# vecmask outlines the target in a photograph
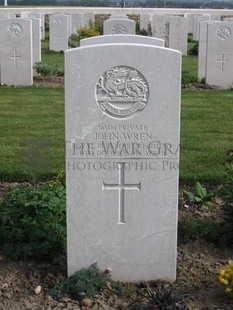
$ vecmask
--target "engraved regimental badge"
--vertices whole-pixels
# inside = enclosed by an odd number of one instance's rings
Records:
[[[23,30],[20,24],[16,23],[12,23],[7,29],[7,31],[8,35],[12,38],[21,38],[23,34]]]
[[[221,40],[225,40],[229,39],[229,38],[231,35],[231,29],[229,27],[223,26],[221,27],[220,28],[216,30],[216,36]]]
[[[114,118],[121,119],[132,117],[143,110],[148,102],[149,94],[149,87],[147,82],[144,76],[140,72],[133,68],[126,66],[117,66],[105,72],[99,79],[96,85],[96,100],[98,105],[103,112],[109,116]]]

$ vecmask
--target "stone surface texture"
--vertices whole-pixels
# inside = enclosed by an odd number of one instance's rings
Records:
[[[33,76],[32,53],[32,21],[18,18],[16,19],[9,19],[0,21],[0,43],[1,65],[1,84],[18,86],[19,85],[25,86],[33,84]]]
[[[104,29],[103,31],[104,35],[109,35],[128,34],[136,34],[136,24],[134,20],[128,19],[126,15],[114,15],[109,18],[109,19],[104,21]]]
[[[164,47],[164,40],[152,37],[143,36],[135,35],[106,35],[102,36],[99,36],[87,38],[80,41],[80,46],[84,46],[97,44],[116,43],[136,43],[141,44],[154,45]]]
[[[174,281],[176,277],[178,180],[180,99],[181,53],[161,47],[146,45],[124,43],[122,44],[105,44],[77,48],[65,52],[65,79],[66,151],[68,269],[68,276],[84,267],[88,267],[96,261],[101,269],[111,268],[112,279],[126,282],[160,279]]]

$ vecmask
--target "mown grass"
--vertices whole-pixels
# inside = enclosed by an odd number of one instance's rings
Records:
[[[0,119],[0,159],[1,163],[0,176],[1,180],[28,180],[45,179],[57,174],[65,168],[64,159],[64,89],[24,87],[18,88],[0,87],[0,104],[1,108]],[[182,95],[181,132],[181,153],[180,182],[192,183],[196,181],[214,183],[221,182],[224,175],[225,151],[233,147],[232,137],[233,127],[233,91],[216,91],[190,92],[186,91]],[[33,160],[27,157],[32,153],[36,160],[40,160],[41,155],[48,158],[52,166],[45,170],[27,165],[27,160]],[[39,144],[35,147],[30,144],[31,140]],[[49,143],[49,150],[46,149],[46,143]]]
[[[224,175],[224,171],[226,158],[226,150],[233,148],[232,132],[233,134],[233,124],[232,120],[233,116],[233,91],[213,91],[191,92],[184,92],[182,95],[181,132],[181,147],[180,178],[182,182],[192,182],[196,181],[216,183],[221,181]]]
[[[26,87],[15,88],[7,87],[0,87],[0,104],[1,108],[0,119],[0,160],[1,164],[0,169],[0,178],[3,180],[22,180],[45,179],[50,177],[63,169],[64,169],[64,110],[63,89],[54,89]],[[39,162],[43,163],[43,156],[48,163],[49,168],[41,166]]]

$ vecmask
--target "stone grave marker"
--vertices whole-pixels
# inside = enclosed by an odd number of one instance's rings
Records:
[[[151,28],[152,20],[152,14],[148,13],[143,13],[141,14],[140,15],[140,30],[144,30],[143,29],[147,31],[148,31],[150,25]]]
[[[133,36],[136,32],[136,22],[130,19],[125,15],[121,15],[123,14],[119,15],[113,15],[108,19],[104,21],[104,27],[103,31],[104,35],[109,35],[128,34],[133,34]]]
[[[76,34],[77,36],[77,32],[82,26],[82,15],[81,13],[79,14],[71,14],[71,28],[72,34]]]
[[[82,27],[84,27],[88,26],[89,23],[92,22],[94,23],[95,21],[95,14],[92,12],[84,12],[82,16]]]
[[[207,44],[207,25],[214,21],[208,20],[206,21],[204,21],[200,22],[199,32],[198,51],[198,76],[199,80],[200,80],[206,77],[206,70]]]
[[[174,16],[175,17],[170,17],[169,22],[169,48],[175,49],[180,51],[183,55],[187,55],[187,51],[188,31],[188,23],[187,18],[180,17]]]
[[[58,14],[54,15],[51,15],[49,19],[50,29],[50,40],[49,47],[50,45],[50,50],[59,51],[64,51],[69,48],[68,47],[69,34],[70,34],[69,18],[68,15],[64,14]]]
[[[156,38],[146,36],[132,35],[105,35],[103,36],[97,36],[84,39],[83,38],[80,42],[80,46],[85,46],[98,44],[115,43],[134,43],[152,45],[164,47],[164,40]]]
[[[206,64],[206,83],[211,85],[215,85],[224,88],[229,88],[233,86],[233,77],[232,73],[233,69],[233,53],[232,55],[233,47],[233,23],[229,22],[214,22],[207,24],[207,41]]]
[[[153,16],[152,25],[152,34],[155,38],[159,38],[164,40],[165,41],[165,45],[166,47],[168,46],[169,30],[169,17],[164,15],[158,15],[154,14]]]
[[[41,61],[41,20],[36,18],[29,18],[32,22],[32,42],[33,60],[33,66],[36,63]]]
[[[200,31],[199,30],[200,26],[200,22],[210,20],[210,15],[206,15],[208,14],[200,16],[198,15],[199,16],[194,16],[194,25],[193,40],[198,41],[199,39],[199,35]]]
[[[160,279],[174,281],[176,277],[178,178],[180,99],[181,61],[181,52],[155,46],[125,43],[119,44],[97,44],[65,51],[65,80],[66,158],[68,269],[69,276],[82,268],[86,268],[95,262],[102,269],[111,268],[112,279],[126,282],[155,280]]]
[[[33,12],[32,13],[28,13],[28,17],[31,18],[35,18],[40,20],[41,22],[41,40],[44,40],[45,38],[45,15],[41,13]]]
[[[33,75],[32,52],[32,21],[18,18],[16,19],[9,19],[0,21],[0,43],[1,65],[1,84],[18,86],[19,85],[24,86],[33,85]]]

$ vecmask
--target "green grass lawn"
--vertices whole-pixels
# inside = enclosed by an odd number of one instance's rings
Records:
[[[0,175],[1,180],[28,180],[49,178],[64,169],[64,98],[63,89],[24,87],[18,88],[0,87],[0,104],[1,108],[0,119],[0,158],[1,162]],[[187,182],[192,183],[196,181],[215,183],[223,180],[225,160],[225,151],[233,147],[232,137],[233,127],[233,91],[204,91],[202,92],[183,92],[182,97],[181,134],[181,154],[180,177],[181,182]],[[40,161],[43,156],[51,161],[51,167],[43,169],[39,166],[38,171],[28,165],[28,160]]]
[[[0,118],[0,143],[1,147],[0,152],[0,178],[7,180],[32,180],[35,178],[43,179],[51,176],[64,169],[64,110],[63,89],[54,89],[26,87],[17,88],[3,87],[0,90],[0,105],[1,109]],[[40,159],[44,156],[51,161],[51,168],[47,169],[40,166]],[[38,161],[36,171],[30,167],[27,163],[37,159]]]

